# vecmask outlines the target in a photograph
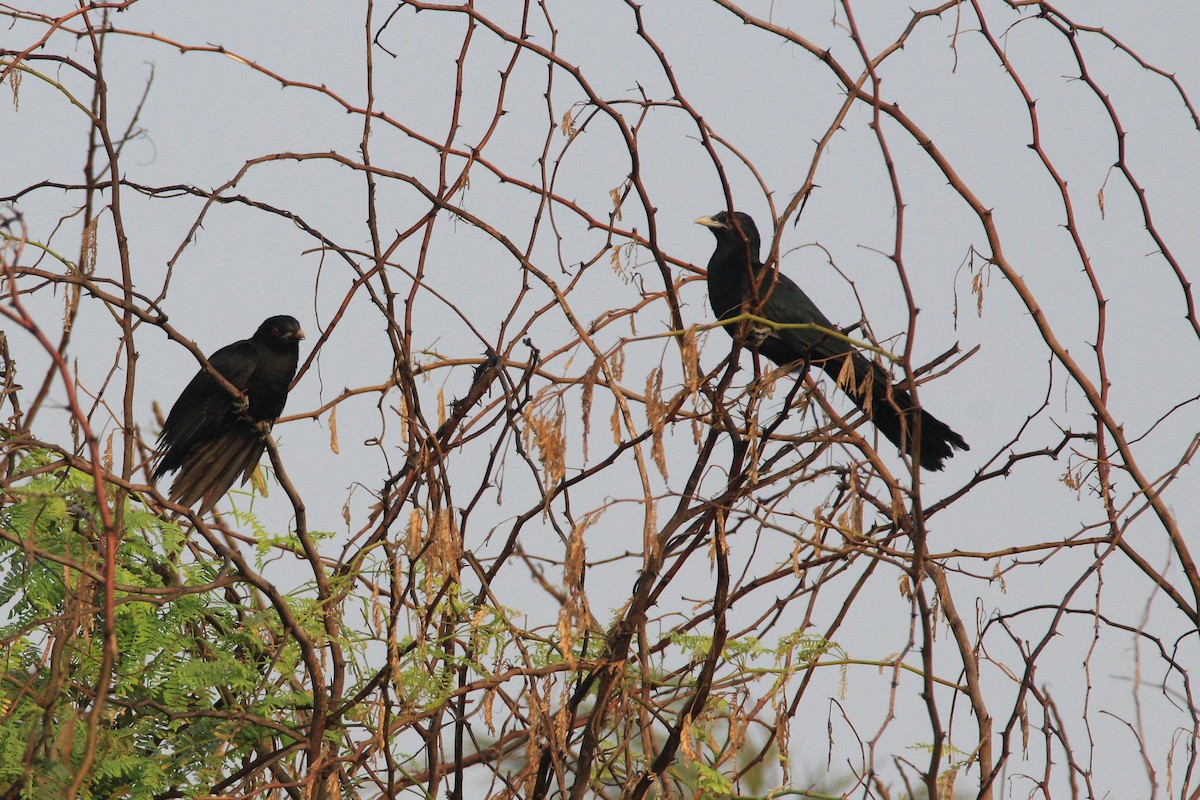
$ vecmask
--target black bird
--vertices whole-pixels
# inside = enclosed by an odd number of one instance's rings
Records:
[[[870,417],[879,431],[896,446],[919,458],[922,469],[940,471],[956,449],[969,450],[967,443],[947,425],[922,409],[917,420],[911,395],[903,389],[891,386],[888,373],[846,341],[816,330],[804,329],[773,330],[762,325],[751,331],[749,345],[779,366],[817,365],[838,382],[848,356],[853,369],[853,383],[843,387],[850,399]],[[718,240],[716,249],[708,264],[707,282],[713,314],[724,321],[747,311],[777,323],[811,323],[833,331],[839,331],[797,284],[776,270],[767,270],[759,259],[761,240],[754,221],[742,212],[723,212],[695,221],[709,228]],[[907,445],[909,433],[920,426],[920,449]],[[736,325],[724,326],[731,336],[737,336]]]
[[[298,321],[291,316],[281,315],[264,320],[252,337],[221,348],[207,359],[214,369],[246,396],[241,403],[203,369],[196,374],[172,407],[159,438],[162,454],[154,472],[155,481],[171,471],[180,470],[171,488],[170,499],[188,507],[203,498],[199,514],[205,514],[223,497],[240,475],[243,483],[251,476],[265,449],[265,440],[284,407],[299,360],[299,340],[305,338]]]

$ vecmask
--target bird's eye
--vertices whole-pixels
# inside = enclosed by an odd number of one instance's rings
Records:
[[[280,331],[277,327],[273,327],[272,330],[272,336],[275,338],[279,338],[281,335]]]

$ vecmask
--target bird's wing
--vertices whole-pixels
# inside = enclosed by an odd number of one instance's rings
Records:
[[[775,322],[793,324],[799,323],[816,325],[829,330],[838,330],[799,286],[785,275],[780,273],[772,286],[768,275],[764,279],[760,291],[766,298],[762,306],[762,316]],[[786,348],[791,360],[806,358],[813,361],[841,357],[854,348],[841,339],[813,329],[784,329],[771,333],[771,338],[775,338]]]
[[[167,451],[156,470],[158,476],[178,467],[197,443],[217,435],[229,424],[235,399],[206,371],[202,370],[194,376],[171,409],[160,435],[160,441],[167,445]],[[238,389],[245,389],[253,376],[257,361],[257,349],[251,341],[243,340],[220,349],[209,358],[210,364],[228,381]]]

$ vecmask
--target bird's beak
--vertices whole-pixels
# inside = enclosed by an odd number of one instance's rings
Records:
[[[702,216],[693,221],[694,223],[700,225],[711,228],[724,228],[726,226],[709,216]]]
[[[304,332],[298,328],[294,333],[290,334],[288,338],[298,341],[306,339]]]

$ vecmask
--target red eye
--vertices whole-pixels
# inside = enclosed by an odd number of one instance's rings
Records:
[[[272,330],[272,336],[275,338],[279,338],[281,334],[280,333],[279,329],[277,327],[273,327]]]

